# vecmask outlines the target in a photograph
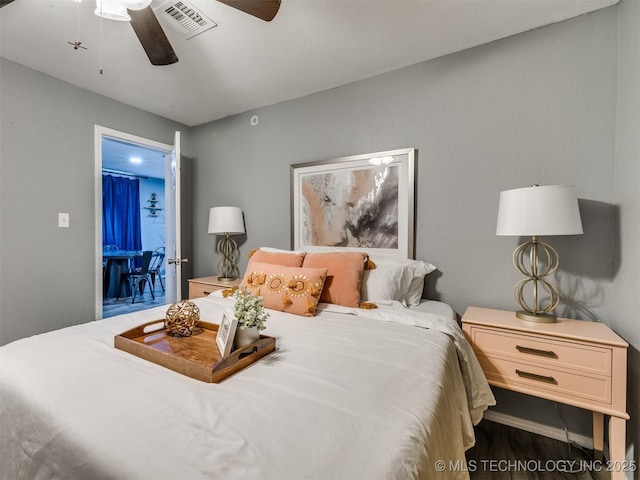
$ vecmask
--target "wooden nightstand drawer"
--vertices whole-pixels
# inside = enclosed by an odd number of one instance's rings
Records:
[[[195,283],[190,283],[189,288],[189,298],[198,298],[207,296],[211,293],[221,289],[225,287],[211,285]]]
[[[600,347],[577,342],[559,341],[532,334],[511,333],[496,329],[472,327],[471,331],[472,341],[475,351],[479,354],[489,356],[500,356],[512,360],[533,365],[546,365],[556,368],[565,368],[578,370],[580,372],[611,376],[612,349]]]
[[[209,277],[203,277],[188,280],[189,284],[189,298],[193,299],[207,296],[213,292],[218,290],[234,288],[240,285],[243,279],[237,279],[230,281],[222,281],[216,276],[211,276]]]
[[[607,405],[611,403],[611,378],[607,376],[589,376],[576,373],[548,368],[534,365],[530,362],[522,363],[501,358],[478,355],[478,359],[487,378],[492,383],[513,390],[548,398],[551,393],[554,399],[560,400],[565,399],[584,399],[601,403]]]

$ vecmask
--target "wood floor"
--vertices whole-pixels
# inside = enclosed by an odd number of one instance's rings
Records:
[[[593,459],[592,452],[583,450],[579,447],[570,446],[566,443],[489,421],[483,420],[476,427],[476,446],[467,451],[468,468],[471,480],[605,480],[610,478],[603,465]],[[569,472],[574,469],[580,470],[573,473]]]
[[[165,304],[166,303],[165,294],[157,282],[156,283],[154,291],[155,301],[152,297],[148,289],[145,289],[143,296],[136,296],[135,303],[132,304],[132,297],[117,299],[113,298],[103,299],[103,318],[107,318],[122,314],[146,309]]]

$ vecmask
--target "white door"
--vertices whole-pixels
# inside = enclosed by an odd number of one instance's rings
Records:
[[[166,220],[166,266],[165,270],[166,278],[166,300],[168,304],[182,299],[182,264],[188,262],[188,258],[182,258],[181,233],[181,166],[180,143],[180,132],[176,130],[173,149],[170,155],[167,155],[165,182],[165,199],[167,211]]]
[[[95,248],[96,254],[95,277],[96,319],[102,318],[103,293],[102,251],[102,138],[109,138],[166,152],[165,161],[165,172],[175,171],[175,175],[169,173],[165,175],[166,229],[167,243],[171,231],[172,239],[180,239],[180,218],[174,217],[180,214],[180,203],[174,200],[179,197],[180,189],[180,136],[178,131],[175,135],[174,145],[160,143],[152,140],[97,125],[95,125],[95,229]],[[176,275],[181,273],[172,264],[168,265],[168,259],[181,258],[175,254],[175,240],[171,251],[166,243],[165,249],[165,271],[168,279],[172,281],[172,288],[166,290],[166,300],[172,302],[181,297],[180,282],[176,280]],[[169,215],[169,208],[173,209]]]

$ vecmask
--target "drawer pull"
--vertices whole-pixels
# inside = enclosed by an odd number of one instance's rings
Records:
[[[540,350],[538,349],[516,345],[516,349],[520,352],[523,353],[536,355],[553,358],[557,358],[557,354],[555,352],[551,351]]]
[[[203,291],[204,295],[208,295],[213,292],[205,291],[204,292]]]
[[[515,371],[518,376],[525,378],[545,382],[545,383],[558,384],[554,377],[550,376],[546,376],[523,371],[516,369]]]

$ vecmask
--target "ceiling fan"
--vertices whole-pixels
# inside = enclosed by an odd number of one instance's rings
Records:
[[[178,58],[173,49],[150,5],[151,0],[97,0],[96,15],[107,2],[116,4],[129,16],[131,25],[150,61],[154,65],[169,65],[177,62]],[[269,22],[275,17],[281,4],[281,0],[216,0],[222,3],[265,21]],[[0,0],[0,8],[11,3],[15,0]]]

